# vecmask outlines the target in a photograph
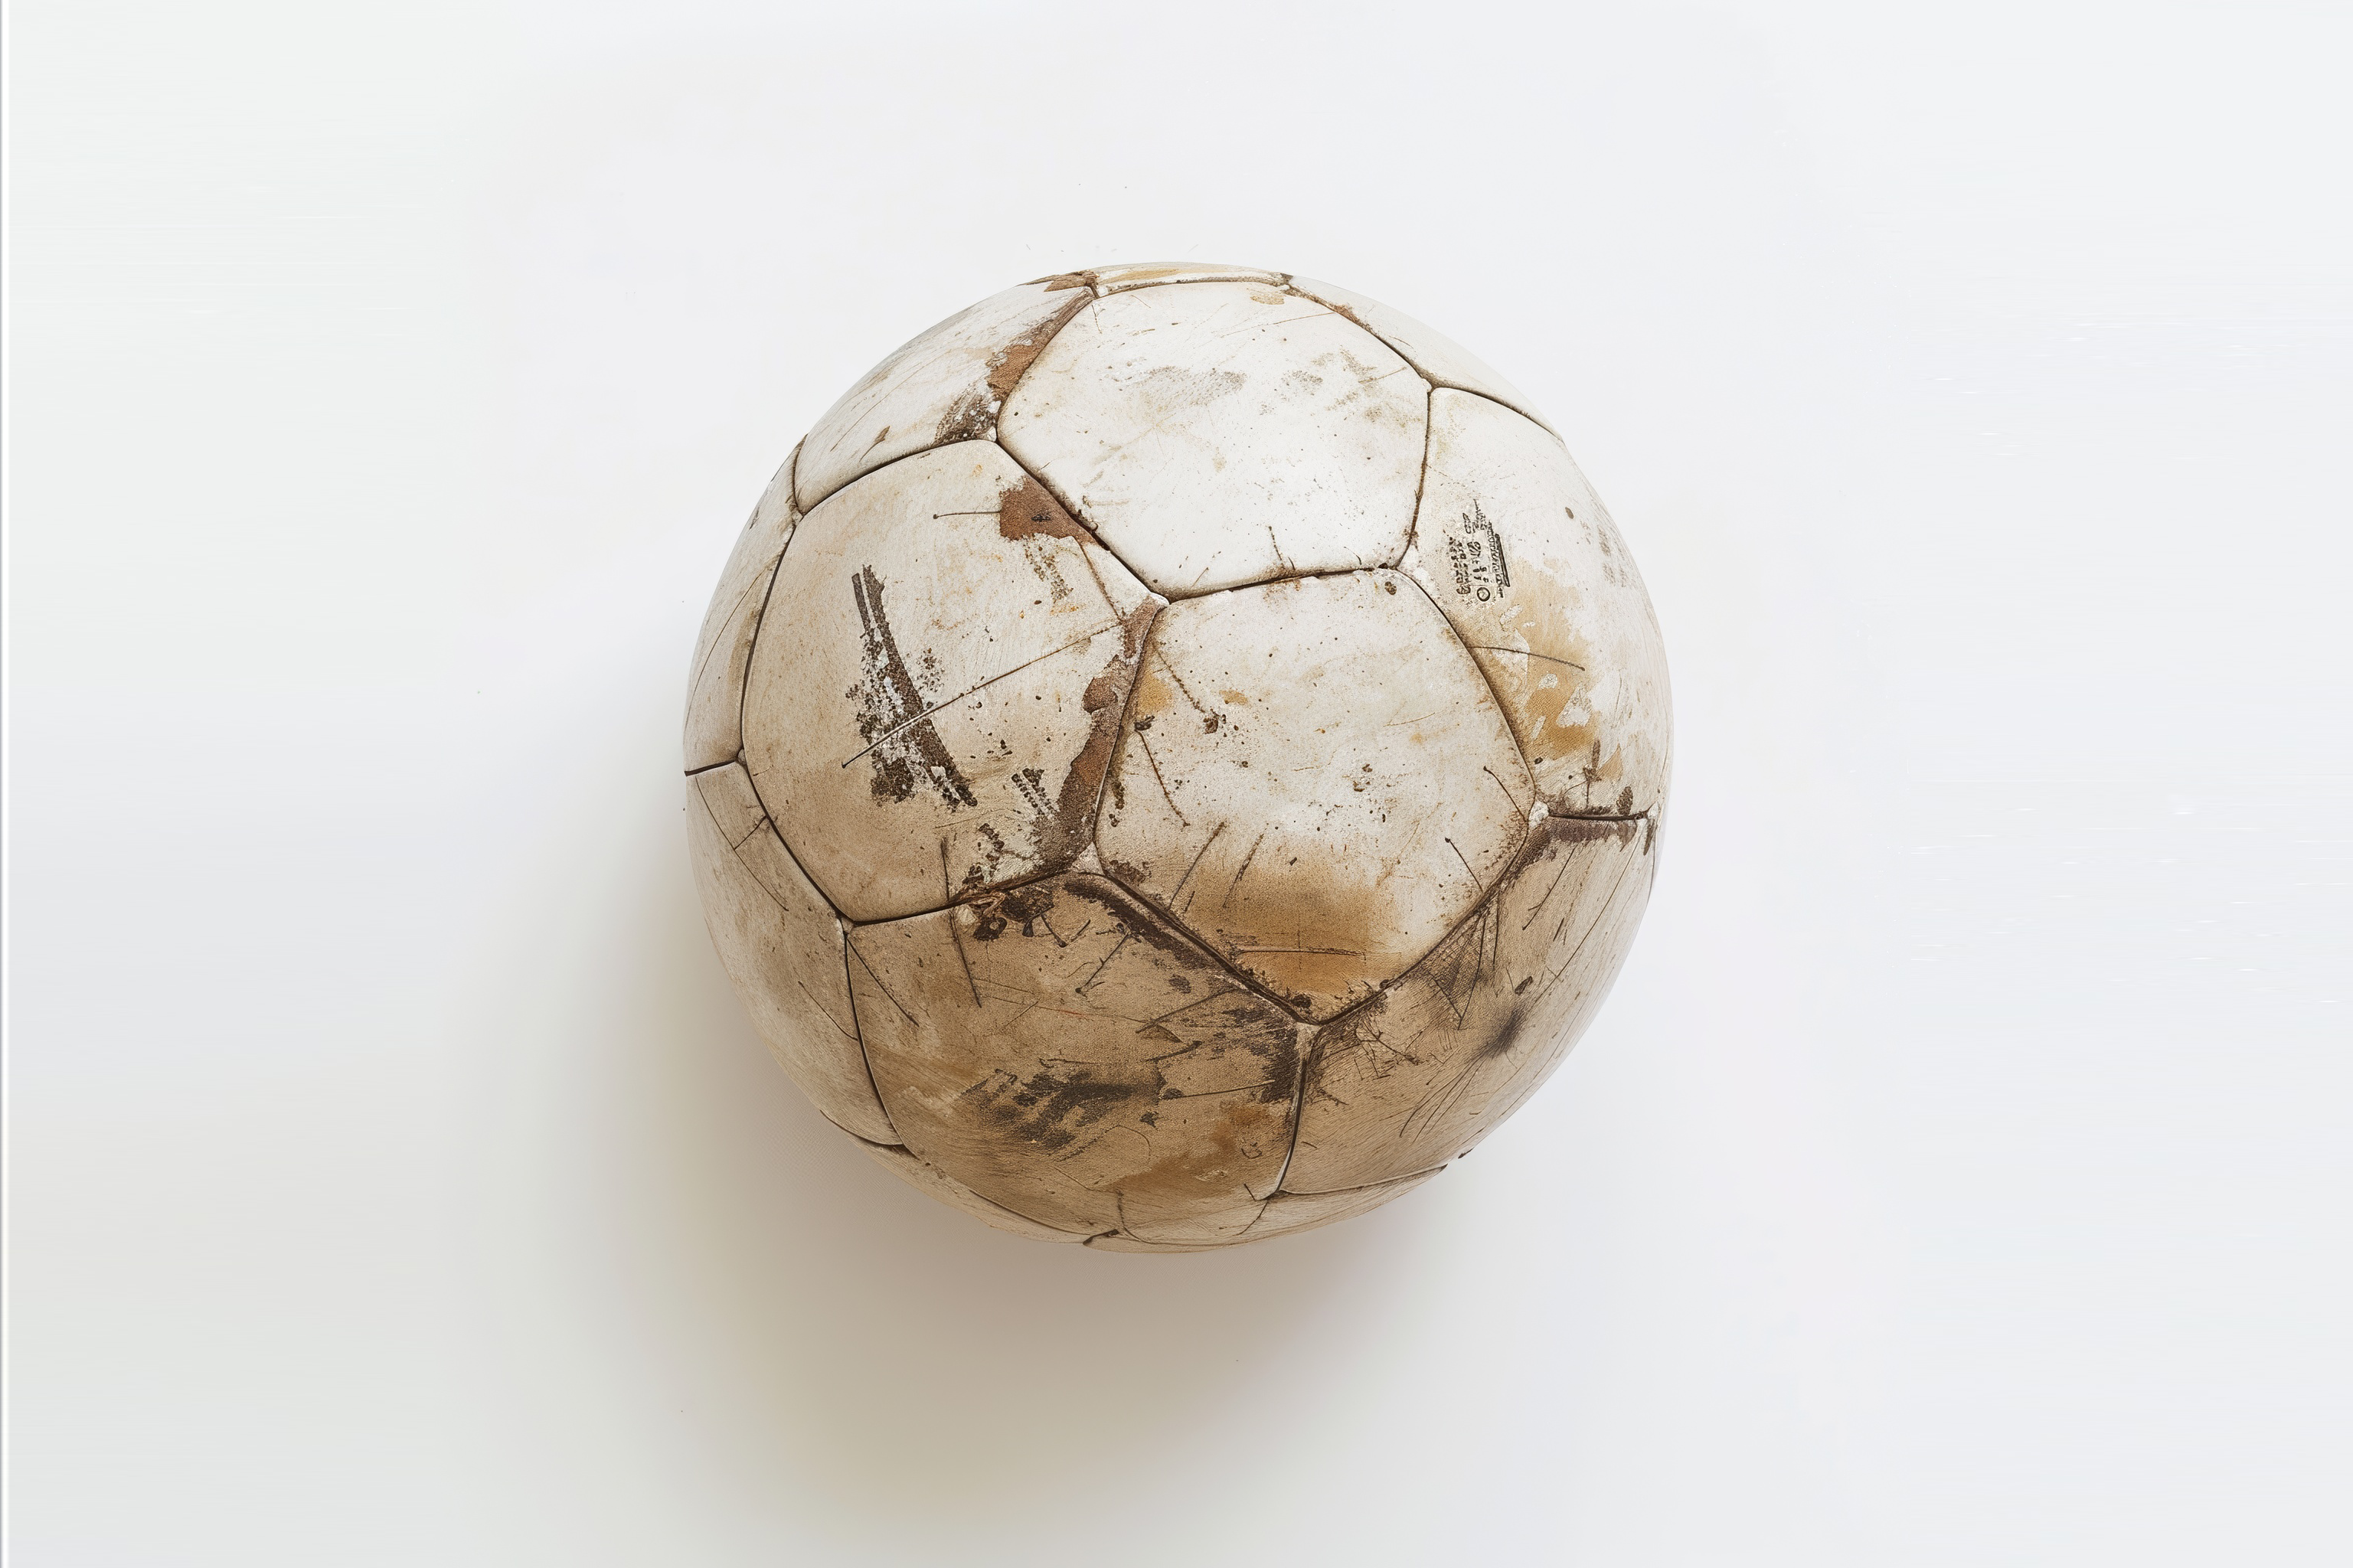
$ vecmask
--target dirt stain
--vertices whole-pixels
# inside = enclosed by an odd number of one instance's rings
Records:
[[[1293,290],[1296,297],[1322,306],[1339,315],[1356,326],[1377,338],[1379,335],[1352,306],[1335,301],[1322,300]]]
[[[1230,1202],[1240,1165],[1280,1155],[1301,1068],[1296,1026],[1282,1010],[1230,981],[1202,953],[1113,882],[1090,876],[1065,875],[986,898],[965,913],[976,940],[996,945],[987,971],[999,978],[1030,970],[1032,963],[1003,944],[1031,941],[1065,945],[1056,928],[1113,935],[1104,963],[1129,952],[1127,976],[1113,986],[1133,995],[1139,963],[1168,982],[1178,1004],[1155,1016],[1137,1018],[1100,1012],[1082,989],[1060,1005],[1092,1026],[1071,1029],[1069,1039],[1101,1041],[1087,1056],[1039,1056],[1029,1067],[998,1066],[957,1095],[958,1109],[984,1119],[1033,1149],[1094,1165],[1088,1186],[1163,1200]],[[1180,1102],[1187,1106],[1183,1140],[1155,1159],[1150,1138],[1103,1135],[1157,1127]],[[1099,1031],[1105,1023],[1118,1031],[1107,1039]]]
[[[1526,543],[1513,551],[1512,528],[1489,517],[1475,499],[1458,519],[1451,520],[1442,535],[1442,558],[1430,561],[1432,574],[1442,574],[1438,590],[1505,705],[1515,736],[1533,768],[1583,760],[1577,789],[1547,803],[1558,810],[1612,810],[1624,764],[1615,747],[1602,748],[1600,738],[1608,717],[1593,704],[1599,672],[1609,668],[1579,625],[1583,596],[1575,585],[1558,581]],[[1512,558],[1525,552],[1525,564]]]
[[[998,413],[1020,378],[1059,330],[1094,296],[1082,279],[1073,284],[1050,280],[1049,293],[1064,287],[1078,289],[1053,315],[1028,328],[995,350],[988,357],[983,380],[962,394],[944,414],[934,430],[938,444],[990,437]]]
[[[1000,494],[997,513],[997,529],[1001,538],[1017,542],[1035,538],[1066,539],[1086,546],[1096,543],[1093,536],[1075,521],[1036,479],[1025,474],[1018,483]]]
[[[1039,1058],[1033,1070],[1019,1074],[1002,1067],[956,1097],[957,1109],[985,1118],[1019,1141],[1051,1152],[1065,1150],[1086,1131],[1109,1120],[1132,1121],[1159,1099],[1158,1074],[1151,1063],[1101,1062]]]
[[[1197,370],[1178,365],[1161,364],[1148,371],[1137,383],[1140,399],[1155,421],[1166,419],[1183,409],[1201,407],[1240,392],[1248,380],[1242,373],[1228,370]]]
[[[1102,670],[1088,681],[1082,698],[1082,709],[1089,717],[1088,737],[1063,776],[1050,808],[1038,814],[1031,835],[1041,862],[1050,867],[1065,866],[1092,843],[1097,806],[1118,739],[1122,711],[1151,622],[1161,606],[1157,601],[1147,601],[1125,618],[1119,644]]]
[[[986,385],[1000,406],[1036,358],[1061,328],[1092,300],[1092,291],[1082,280],[1077,284],[1059,284],[1055,287],[1082,289],[1052,316],[1007,342],[991,356]]]
[[[977,805],[977,797],[926,713],[927,703],[902,653],[885,609],[885,584],[870,564],[850,578],[861,627],[861,679],[846,694],[856,705],[860,729],[872,769],[871,791],[878,803],[903,803],[926,785],[935,790],[951,810]]]

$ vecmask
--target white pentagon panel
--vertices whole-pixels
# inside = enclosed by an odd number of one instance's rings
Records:
[[[1548,817],[1540,821],[1497,895],[1416,967],[1371,1003],[1318,1032],[1314,1039],[1297,1142],[1283,1184],[1287,1192],[1334,1192],[1428,1172],[1467,1151],[1535,1091],[1565,1057],[1602,1001],[1632,942],[1655,870],[1652,822]]]
[[[1105,791],[1096,842],[1106,869],[1155,901],[1222,957],[1307,1016],[1326,1019],[1413,964],[1463,917],[1507,867],[1524,837],[1534,795],[1525,765],[1476,667],[1422,592],[1391,571],[1293,579],[1178,602],[1163,612],[1152,633]]]
[[[1371,331],[1417,367],[1421,374],[1439,386],[1457,388],[1493,398],[1544,424],[1543,419],[1525,396],[1482,361],[1441,334],[1399,311],[1363,295],[1313,279],[1293,278],[1289,286],[1295,292],[1335,309]]]
[[[1265,283],[1179,283],[1111,294],[1078,315],[1037,357],[1000,413],[997,436],[1155,589],[1175,597],[1304,573],[1339,571],[1393,563],[1406,545],[1424,451],[1428,384],[1380,340],[1328,309]]]
[[[791,506],[790,459],[774,479],[737,539],[708,608],[698,639],[691,678],[683,747],[686,767],[691,771],[734,759],[740,751],[742,695],[750,652],[777,560],[786,549],[797,516]]]
[[[744,752],[753,780],[801,864],[848,919],[872,921],[940,908],[957,896],[1066,867],[1087,846],[1098,792],[1145,630],[1159,602],[992,442],[963,442],[908,458],[848,486],[802,518],[777,576],[746,679]]]
[[[902,1145],[881,1145],[861,1142],[861,1147],[880,1165],[931,1198],[959,1210],[997,1229],[1031,1239],[1076,1244],[1087,1239],[1084,1232],[1062,1230],[1044,1226],[995,1204],[934,1168]]]
[[[1208,281],[1240,281],[1280,287],[1284,281],[1284,275],[1265,270],[1206,263],[1158,263],[1155,264],[1132,264],[1092,269],[1085,274],[1103,294],[1176,283]]]
[[[1630,816],[1648,811],[1662,798],[1671,760],[1670,698],[1662,642],[1644,585],[1622,538],[1556,437],[1487,399],[1442,389],[1433,395],[1430,457],[1414,542],[1401,567],[1423,585],[1473,651],[1503,705],[1549,809],[1561,814]]]
[[[1277,1184],[1289,1150],[1298,1077],[1297,1025],[1104,878],[1065,874],[922,917],[854,928],[850,937],[857,1011],[880,1091],[903,1142],[923,1160],[989,1201],[1050,1227],[1186,1246],[1239,1239]]]
[[[848,984],[842,931],[833,911],[799,869],[775,834],[741,766],[732,763],[694,774],[688,780],[690,836],[697,884],[709,931],[730,977],[772,1054],[828,1119],[870,1142],[894,1143],[898,1138],[874,1093],[860,1042]]]
[[[1082,279],[1050,279],[1008,289],[944,321],[895,351],[846,394],[813,427],[803,443],[796,485],[799,506],[806,511],[849,481],[896,459],[937,445],[989,437],[1003,400],[1042,345],[1071,315],[1094,299]]]

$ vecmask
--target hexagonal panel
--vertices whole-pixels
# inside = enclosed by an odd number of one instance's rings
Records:
[[[1543,1084],[1597,1011],[1632,942],[1655,871],[1651,823],[1548,817],[1541,821],[1493,899],[1409,973],[1366,1006],[1319,1031],[1314,1042],[1298,1141],[1283,1182],[1285,1192],[1335,1192],[1424,1173],[1466,1152]]]
[[[707,926],[728,973],[769,1050],[820,1110],[840,1127],[872,1143],[898,1141],[871,1085],[855,1025],[840,922],[776,837],[741,765],[729,764],[691,776],[688,816],[694,868]]]
[[[999,415],[999,440],[1074,509],[1155,589],[1174,597],[1300,574],[1391,563],[1406,543],[1423,454],[1428,384],[1378,339],[1325,307],[1258,282],[1177,283],[1110,294],[1082,312],[1038,356]]]
[[[946,319],[893,352],[839,400],[816,424],[805,440],[796,486],[800,509],[807,510],[856,478],[908,455],[944,443],[990,437],[1003,401],[1040,348],[1074,312],[1094,300],[1083,278],[1054,278],[1006,290]]]
[[[1106,879],[1065,874],[935,913],[852,930],[852,986],[875,1079],[902,1139],[924,1161],[991,1202],[1052,1228],[1186,1245],[1231,1240],[1249,1227],[1281,1176],[1290,1143],[1300,1026]]]
[[[1562,814],[1628,816],[1645,812],[1662,798],[1670,763],[1670,705],[1662,642],[1642,581],[1615,525],[1556,437],[1525,418],[1482,397],[1443,389],[1433,395],[1431,452],[1415,540],[1401,567],[1421,583],[1474,652],[1502,701],[1550,810]]]
[[[1375,334],[1415,366],[1425,378],[1439,386],[1458,388],[1479,394],[1506,405],[1541,424],[1546,424],[1526,397],[1489,365],[1451,340],[1406,314],[1361,294],[1314,279],[1295,278],[1289,281],[1292,290],[1335,309]]]
[[[1524,763],[1476,667],[1422,591],[1390,571],[1283,581],[1175,603],[1155,624],[1104,795],[1097,844],[1106,868],[1151,899],[1240,969],[1311,1018],[1328,1018],[1413,964],[1466,914],[1509,864],[1524,836],[1534,793]]]
[[[1097,795],[1145,629],[1158,602],[993,442],[963,442],[908,458],[849,485],[803,518],[781,566],[750,662],[744,706],[744,753],[753,780],[796,857],[847,918],[871,921],[939,908],[956,896],[1065,867],[1088,844]]]

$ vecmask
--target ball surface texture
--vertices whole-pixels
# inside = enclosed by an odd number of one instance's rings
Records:
[[[824,1114],[912,1184],[1006,1231],[1116,1250],[1192,1251],[1283,1235],[1366,1212],[1426,1180],[1498,1126],[1554,1069],[1597,1010],[1632,941],[1652,879],[1671,758],[1667,670],[1653,612],[1627,546],[1556,435],[1492,369],[1416,321],[1346,290],[1281,273],[1194,264],[1101,268],[1014,287],[928,330],[886,359],[818,421],[768,487],[728,560],[695,651],[684,736],[694,868],[712,940],[768,1047]]]

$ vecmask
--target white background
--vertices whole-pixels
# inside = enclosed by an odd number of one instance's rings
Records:
[[[2343,7],[2251,5],[1134,6],[25,2],[14,11],[12,1542],[26,1568],[125,1564],[2289,1563],[2346,1555],[2353,713],[2346,481],[2353,311]],[[1134,1258],[1018,1243],[926,1202],[832,1133],[761,1051],[703,936],[685,861],[676,737],[690,643],[733,531],[798,433],[883,351],[975,298],[1038,274],[1117,258],[1264,264],[1339,280],[1425,319],[1493,361],[1564,430],[1643,562],[1673,662],[1680,752],[1662,879],[1615,997],[1554,1084],[1466,1163],[1371,1219],[1225,1256]]]

